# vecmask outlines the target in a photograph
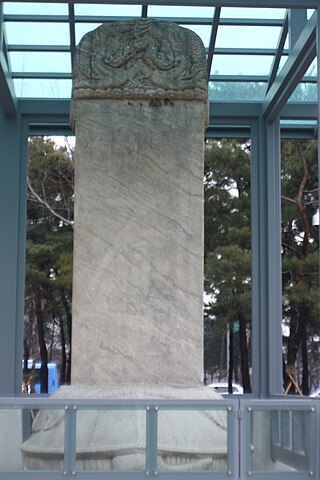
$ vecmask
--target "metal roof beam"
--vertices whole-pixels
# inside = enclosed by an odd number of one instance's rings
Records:
[[[217,7],[245,7],[270,8],[318,9],[319,4],[319,0],[146,0],[130,0],[130,4],[135,5],[160,5],[185,6],[194,6],[198,7],[202,6]],[[45,3],[60,3],[89,4],[88,0],[45,0]],[[128,0],[95,0],[94,3],[99,4],[114,4],[123,5],[128,4]],[[43,3],[43,0],[33,0],[33,3]],[[30,0],[20,0],[20,2],[26,3]],[[8,4],[17,0],[7,0]]]
[[[74,56],[75,52],[76,41],[75,40],[75,20],[74,7],[73,3],[69,3],[69,28],[70,40],[71,60],[71,64],[73,65]]]
[[[233,82],[237,83],[248,82],[255,82],[268,83],[269,77],[265,75],[222,75],[216,74],[218,75],[210,75],[209,81],[214,82]],[[309,83],[313,84],[317,83],[317,76],[303,76],[301,80],[302,83]]]
[[[219,24],[221,10],[218,6],[215,10],[212,23],[211,33],[207,57],[207,75],[208,79],[210,78],[213,56],[215,48],[215,46],[217,35]]]
[[[12,72],[12,78],[17,79],[51,79],[68,80],[72,78],[72,73],[64,72]]]
[[[8,46],[7,51],[12,52],[70,52],[70,47],[66,45],[38,45],[16,44],[12,44]],[[214,55],[248,55],[269,56],[273,56],[277,53],[275,49],[271,49],[263,48],[265,49],[253,48],[227,48],[215,48]],[[288,56],[290,51],[286,49],[282,52],[284,56]]]
[[[4,17],[4,21],[13,23],[17,22],[52,23],[68,23],[69,17],[65,15],[53,15],[19,14],[6,14]],[[220,25],[227,26],[253,26],[276,27],[282,27],[282,19],[244,18],[220,18]],[[82,15],[75,15],[74,19],[76,23],[98,23],[109,22],[132,19],[132,16],[116,16]],[[182,24],[187,24],[191,25],[195,24],[200,25],[211,25],[212,21],[211,17],[170,17],[151,17]],[[146,6],[143,7],[141,16],[146,15]]]
[[[274,56],[271,68],[269,80],[267,88],[267,92],[268,92],[274,82],[275,79],[278,71],[281,58],[284,52],[284,47],[288,32],[288,24],[289,22],[288,17],[288,13],[287,13],[279,39],[275,56]]]
[[[3,28],[2,1],[0,7],[0,93],[0,107],[4,114],[9,114],[11,115],[17,113],[17,100],[16,100],[13,82],[10,74],[10,70],[8,64],[6,52],[6,47],[5,36]]]
[[[303,9],[297,10],[293,9],[288,11],[289,27],[289,49],[293,49],[294,46],[299,37],[303,30],[307,22],[307,10],[301,10]]]
[[[315,12],[307,24],[296,43],[293,49],[281,71],[278,75],[266,96],[264,103],[263,113],[264,117],[271,121],[275,119],[280,114],[281,110],[300,81],[315,57],[316,53],[316,38],[317,12]]]
[[[66,99],[20,99],[18,102],[19,112],[23,115],[33,115],[37,124],[40,123],[40,120],[46,118],[50,119],[50,124],[56,118],[63,121],[62,124],[67,122],[70,109],[70,100]],[[210,117],[213,119],[221,116],[233,119],[240,117],[259,117],[261,113],[261,102],[257,102],[239,101],[235,102],[215,101],[209,104]],[[317,120],[317,105],[314,101],[302,105],[298,102],[289,102],[283,109],[281,113],[281,119],[306,120]]]

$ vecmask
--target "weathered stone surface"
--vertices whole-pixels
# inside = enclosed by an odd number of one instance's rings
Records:
[[[22,470],[22,458],[20,448],[22,437],[22,412],[18,409],[6,410],[8,409],[1,409],[0,412],[0,472],[16,472]]]
[[[160,384],[194,386],[201,385],[203,366],[202,352],[203,334],[202,309],[203,274],[202,270],[203,220],[203,102],[151,102],[144,100],[77,100],[77,113],[75,236],[73,306],[73,350],[72,383]]]
[[[111,24],[105,24],[84,36],[79,45],[76,52],[73,71],[73,98],[149,98],[198,99],[207,102],[207,80],[205,51],[201,39],[193,32],[168,21],[158,21],[151,19],[130,20]]]
[[[168,411],[160,406],[158,414],[158,471],[227,471],[227,411],[209,410]],[[146,410],[112,410],[100,411],[79,409],[77,413],[77,470],[116,471],[144,471],[146,464],[145,448],[146,438]],[[22,447],[26,469],[33,470],[45,469],[56,470],[63,470],[64,438],[64,411],[50,411],[39,414],[33,425],[33,435]],[[194,389],[166,387],[150,387],[146,388],[129,385],[124,386],[92,387],[85,385],[61,388],[52,397],[69,399],[80,398],[84,400],[97,399],[160,399],[213,400],[220,398],[213,390],[204,387]]]
[[[72,386],[57,392],[57,398],[136,398],[215,399],[218,395],[201,387],[203,368],[203,324],[202,317],[203,267],[203,185],[204,119],[207,113],[206,61],[202,42],[194,33],[172,24],[148,19],[106,25],[85,36],[77,51],[74,70],[73,113],[76,135],[76,173],[72,356]],[[158,461],[159,471],[217,470],[226,472],[227,443],[226,414],[209,411],[159,413]],[[78,447],[77,470],[145,470],[145,412],[79,412],[77,416]],[[34,423],[32,436],[22,447],[26,469],[63,469],[63,413],[40,412]]]

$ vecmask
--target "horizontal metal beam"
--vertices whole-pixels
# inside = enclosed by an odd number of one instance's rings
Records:
[[[62,121],[62,123],[68,123],[68,119],[70,108],[70,100],[64,99],[20,99],[18,102],[18,111],[23,115],[30,115],[34,117],[34,122],[38,123],[44,120],[51,122],[53,117]],[[216,119],[219,117],[229,117],[233,119],[248,117],[248,118],[257,117],[261,114],[262,106],[261,102],[249,102],[245,101],[231,102],[215,101],[209,103],[209,111],[211,119]],[[317,103],[305,103],[289,102],[283,109],[281,113],[281,119],[304,120],[317,120]]]
[[[268,82],[268,76],[264,75],[263,76],[257,75],[222,75],[217,74],[213,75],[210,75],[209,81],[214,82],[260,82],[264,83]]]
[[[318,0],[130,0],[130,4],[135,5],[140,5],[145,4],[149,5],[188,6],[193,6],[198,7],[202,6],[235,7],[246,7],[269,8],[289,8],[316,9],[319,5]],[[128,0],[95,0],[94,4],[112,4],[121,5],[128,4]],[[62,3],[87,4],[89,0],[46,0],[46,3]],[[33,0],[33,3],[43,3],[43,0]],[[27,3],[30,0],[19,0],[23,3]],[[17,0],[7,0],[7,3],[14,2]]]
[[[71,79],[72,77],[71,71],[70,73],[62,72],[12,72],[12,78],[15,79]]]
[[[32,115],[36,116],[42,119],[48,118],[49,120],[53,116],[64,116],[64,123],[69,116],[70,108],[70,100],[64,99],[18,99],[18,108],[19,112],[23,115]]]
[[[70,47],[67,45],[39,45],[17,44],[12,44],[8,46],[8,52],[70,52]],[[276,55],[276,49],[242,48],[215,48],[214,53],[216,55],[239,55],[272,56]],[[284,56],[288,56],[290,51],[286,49],[282,52]]]
[[[264,117],[271,121],[275,119],[280,113],[286,102],[304,75],[316,55],[316,38],[317,12],[315,12],[302,32],[286,62],[267,94],[265,99],[263,111]]]
[[[240,75],[218,75],[211,75],[209,79],[210,82],[237,83],[246,83],[250,82],[255,83],[267,83],[269,78],[268,76]],[[72,72],[24,72],[12,72],[12,78],[15,79],[63,79],[68,80],[72,78]],[[313,76],[309,76],[307,77],[303,77],[301,81],[303,83],[310,83],[314,84],[317,83],[317,78]]]
[[[288,102],[283,108],[281,112],[281,119],[285,119],[308,120],[317,120],[317,102],[306,102],[302,103],[298,102]]]
[[[221,75],[217,74],[215,75],[211,75],[209,80],[213,82],[249,82],[253,82],[264,83],[268,82],[269,78],[268,76],[246,75]],[[303,76],[300,83],[306,83],[317,84],[317,76]]]
[[[209,103],[209,116],[211,120],[210,123],[214,122],[217,117],[229,117],[232,119],[247,117],[258,117],[261,113],[261,102],[250,102],[246,101],[232,102],[215,101]]]
[[[70,46],[68,45],[36,45],[12,44],[7,47],[8,52],[65,52],[70,53]]]
[[[69,19],[67,15],[19,14],[8,14],[4,15],[4,22],[12,22],[57,23],[67,23]],[[282,27],[282,19],[244,18],[221,18],[219,24],[222,26],[254,26],[277,27]],[[95,23],[112,22],[122,20],[128,20],[133,18],[134,16],[117,16],[81,15],[75,15],[75,23]],[[152,17],[166,21],[170,21],[181,24],[188,24],[211,25],[212,19],[210,16],[206,17],[169,17]],[[140,15],[135,16],[140,18]]]
[[[277,49],[269,49],[263,48],[265,49],[253,48],[216,48],[214,52],[216,56],[217,55],[244,55],[267,56],[273,56],[277,53]],[[289,55],[289,50],[287,49],[283,51],[283,52],[284,57]]]

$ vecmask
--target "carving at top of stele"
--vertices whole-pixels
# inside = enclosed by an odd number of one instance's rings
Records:
[[[194,32],[167,21],[158,21],[151,19],[139,19],[137,20],[116,22],[111,24],[104,24],[84,36],[77,48],[75,57],[73,75],[73,99],[86,98],[121,98],[142,99],[159,98],[195,100],[201,100],[207,103],[207,75],[205,51],[202,41]]]

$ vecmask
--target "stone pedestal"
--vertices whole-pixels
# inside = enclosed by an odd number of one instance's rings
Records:
[[[209,471],[227,472],[227,412],[209,408],[205,409],[169,410],[160,406],[158,412],[158,447],[157,468],[159,472],[168,472]],[[76,435],[76,468],[78,472],[90,470],[95,471],[146,471],[146,413],[145,409],[96,410],[92,409],[88,410],[79,408],[77,412]],[[29,470],[63,470],[64,460],[64,410],[42,412],[34,421],[32,437],[22,446],[25,467]],[[90,403],[90,399],[100,399],[145,400],[149,399],[210,400],[217,399],[217,394],[208,388],[202,387],[193,389],[168,387],[143,387],[126,385],[122,387],[110,385],[106,387],[78,386],[62,387],[52,395],[52,398],[63,398],[67,401],[75,398],[84,400]]]

